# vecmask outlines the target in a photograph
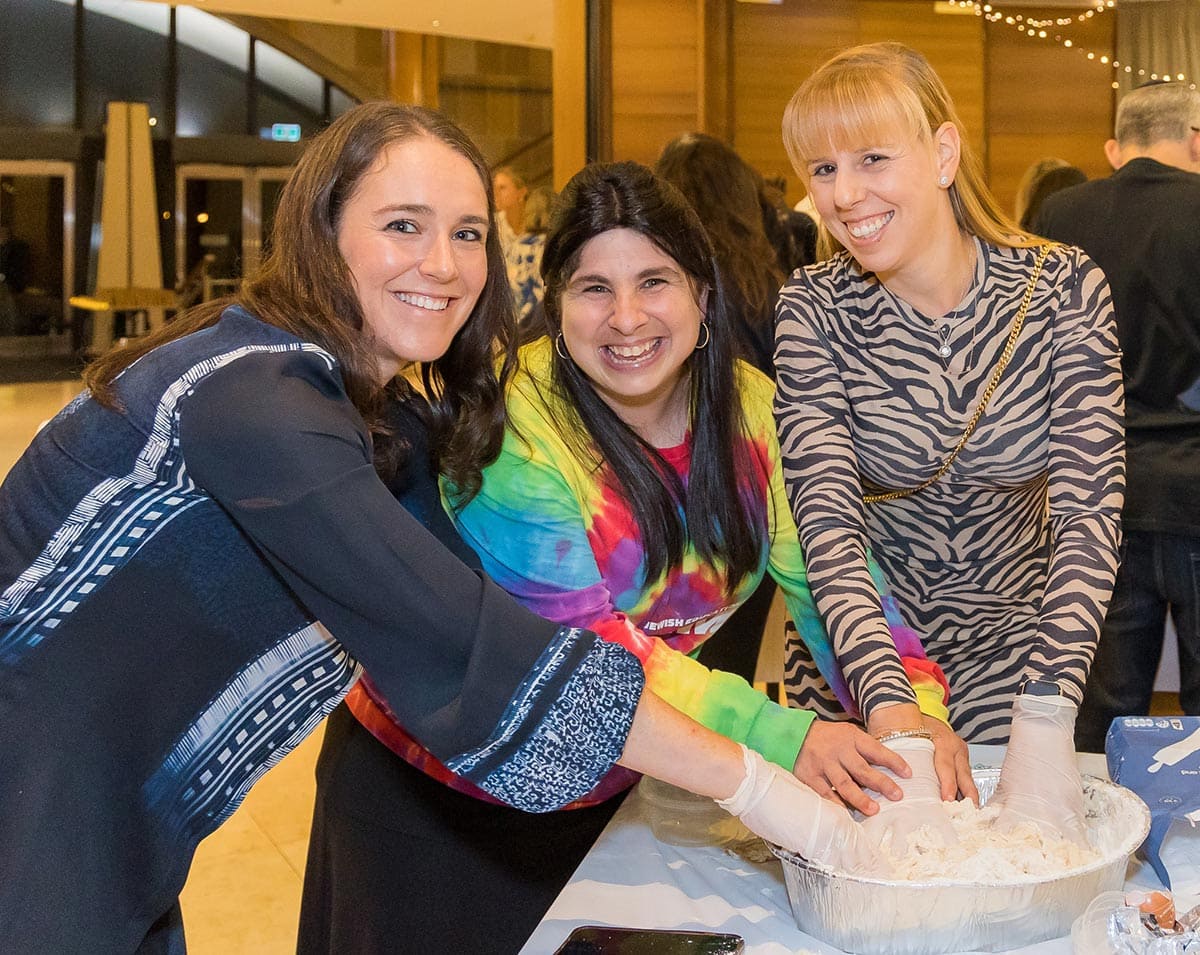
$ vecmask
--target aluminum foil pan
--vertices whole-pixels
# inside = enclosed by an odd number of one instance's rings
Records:
[[[1136,850],[1149,832],[1150,816],[1145,804],[1131,791],[1094,777],[1083,777],[1089,842],[1102,853],[1102,860],[1068,875],[1038,880],[1027,876],[1023,881],[990,883],[904,882],[837,874],[778,847],[770,847],[783,864],[788,895],[797,926],[804,932],[855,955],[938,955],[967,951],[999,952],[1070,934],[1072,922],[1098,894],[1123,887],[1129,855]],[[999,779],[998,767],[975,767],[973,773],[983,803],[993,794]]]

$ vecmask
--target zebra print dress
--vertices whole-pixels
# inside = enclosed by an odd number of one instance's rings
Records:
[[[979,240],[975,281],[959,309],[933,322],[893,295],[845,252],[794,275],[781,292],[776,340],[777,410],[787,487],[807,559],[812,588],[854,697],[911,701],[911,691],[891,644],[865,562],[865,548],[872,548],[910,624],[923,635],[927,652],[949,678],[951,722],[960,736],[981,744],[1007,741],[1011,699],[1025,677],[1054,680],[1078,703],[1115,578],[1124,483],[1121,371],[1109,289],[1102,273],[1079,249],[1052,247],[1037,285],[1014,354],[976,430],[946,475],[929,488],[893,503],[863,504],[862,480],[887,488],[912,488],[934,474],[955,448],[993,373],[1029,280],[1037,250],[994,247]],[[791,634],[787,649],[788,702],[828,710],[829,695],[803,644]]]

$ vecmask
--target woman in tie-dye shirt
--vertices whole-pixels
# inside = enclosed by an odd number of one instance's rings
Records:
[[[499,458],[485,469],[482,490],[466,505],[456,509],[452,487],[445,496],[459,531],[493,579],[535,612],[564,624],[583,626],[603,620],[622,620],[644,635],[636,645],[654,691],[703,724],[740,740],[783,766],[795,765],[802,738],[793,729],[807,711],[777,709],[739,677],[705,669],[690,658],[770,572],[781,586],[790,615],[844,709],[853,716],[916,696],[926,714],[945,718],[945,684],[940,670],[926,659],[916,634],[904,627],[891,597],[881,599],[894,642],[884,649],[900,656],[909,682],[899,687],[875,680],[869,699],[853,700],[807,585],[804,561],[783,485],[769,379],[733,357],[724,303],[700,238],[661,226],[679,193],[639,165],[617,164],[585,170],[574,181],[545,252],[546,313],[552,335],[525,346],[507,400],[509,427]],[[634,775],[617,770],[586,798],[590,801],[627,789]],[[835,780],[818,776],[804,781],[828,791]]]

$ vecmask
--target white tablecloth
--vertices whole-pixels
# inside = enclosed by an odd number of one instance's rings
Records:
[[[661,843],[651,834],[645,800],[636,788],[623,804],[523,948],[520,955],[547,955],[559,947],[573,928],[586,924],[726,932],[744,937],[747,955],[790,955],[799,951],[840,955],[840,951],[798,930],[791,914],[781,866],[776,862],[751,864],[716,847],[682,847]],[[1065,937],[1014,950],[1013,955],[1073,955],[1070,940]],[[1130,866],[1126,885],[1161,888],[1161,883],[1150,867],[1134,860]],[[999,765],[1003,757],[1003,747],[972,746],[970,751],[974,765]],[[1108,778],[1103,755],[1079,754],[1079,765],[1083,773]]]

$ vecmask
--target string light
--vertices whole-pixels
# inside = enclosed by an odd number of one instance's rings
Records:
[[[1108,66],[1116,73],[1124,73],[1132,79],[1135,75],[1140,80],[1173,80],[1187,83],[1188,77],[1182,72],[1173,74],[1169,71],[1150,71],[1122,63],[1106,54],[1076,46],[1073,40],[1057,32],[1052,34],[1048,28],[1072,26],[1083,23],[1115,8],[1116,0],[1098,0],[1094,6],[1074,16],[1045,19],[1037,19],[1019,14],[1006,15],[996,10],[991,3],[985,3],[978,0],[949,0],[955,7],[972,10],[975,15],[994,23],[1002,23],[1031,38],[1051,40],[1068,49],[1073,49],[1086,56],[1089,61],[1097,61]],[[1188,87],[1193,90],[1197,88],[1196,83],[1191,82]],[[1114,80],[1113,89],[1119,88],[1119,83]]]

